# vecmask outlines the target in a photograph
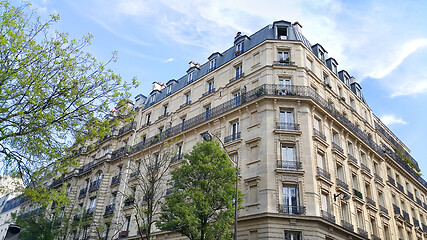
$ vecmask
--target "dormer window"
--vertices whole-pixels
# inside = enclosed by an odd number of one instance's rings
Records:
[[[209,69],[211,70],[216,69],[217,63],[217,58],[215,58],[210,61],[210,65]]]
[[[319,51],[319,57],[322,62],[325,62],[325,57],[324,53],[320,50]]]
[[[287,40],[288,38],[288,33],[287,29],[288,31],[287,27],[278,27],[277,29],[277,33],[278,39],[283,40]]]
[[[193,71],[189,73],[188,72],[187,84],[191,83],[192,82],[193,82],[194,71]]]
[[[168,85],[170,86],[167,86],[167,90],[166,94],[169,95],[171,94],[172,90],[172,85]]]
[[[152,94],[150,97],[150,101],[152,104],[155,100],[155,94]]]
[[[346,76],[344,76],[344,83],[348,86],[350,86],[350,79]]]
[[[236,46],[235,56],[236,54],[236,56],[240,54],[244,51],[244,42],[240,42],[242,43],[238,43]]]
[[[337,73],[337,66],[336,65],[332,63],[332,70],[336,75]]]

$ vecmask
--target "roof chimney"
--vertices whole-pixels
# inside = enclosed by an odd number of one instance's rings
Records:
[[[302,33],[302,26],[299,22],[295,22],[292,24],[295,29],[300,33]]]
[[[349,79],[350,84],[355,83],[356,82],[354,77],[352,75]]]
[[[159,82],[153,82],[152,90],[156,90],[160,91],[161,90],[166,87],[165,86],[165,85]]]
[[[237,32],[234,40],[238,39],[241,35],[241,32]]]

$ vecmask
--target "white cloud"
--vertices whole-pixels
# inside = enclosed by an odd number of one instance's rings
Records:
[[[381,117],[380,118],[383,123],[389,126],[393,124],[400,124],[405,125],[408,123],[402,119],[397,117],[392,114],[386,114],[388,115],[384,115]]]
[[[164,62],[171,62],[175,60],[174,58],[169,58]]]

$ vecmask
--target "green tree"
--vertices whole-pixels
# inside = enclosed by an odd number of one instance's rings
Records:
[[[235,170],[228,158],[226,153],[222,149],[217,141],[205,142],[195,144],[190,154],[187,154],[183,157],[189,161],[184,161],[179,168],[172,172],[172,181],[175,191],[172,195],[167,196],[163,206],[160,221],[156,224],[160,229],[168,231],[178,232],[186,236],[191,240],[218,239],[231,239],[232,235],[230,228],[234,221],[235,175]],[[241,202],[240,196],[238,202]]]
[[[0,159],[2,168],[5,173],[22,178],[26,184],[40,180],[42,173],[64,171],[70,166],[76,167],[77,163],[71,158],[64,157],[64,153],[69,153],[72,148],[88,141],[108,135],[112,126],[118,122],[103,117],[111,112],[112,106],[129,97],[129,91],[132,86],[136,86],[136,80],[132,79],[131,83],[122,82],[122,78],[107,67],[109,63],[117,61],[115,52],[106,63],[102,63],[89,53],[85,52],[84,48],[90,45],[91,35],[84,36],[79,40],[70,39],[67,33],[56,31],[51,26],[60,19],[57,15],[52,15],[44,20],[31,7],[28,2],[16,7],[8,1],[0,1]]]

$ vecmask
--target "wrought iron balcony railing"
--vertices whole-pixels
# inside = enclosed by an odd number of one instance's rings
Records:
[[[374,176],[376,180],[382,183],[383,182],[383,178],[380,176],[378,175],[380,174],[374,173]]]
[[[291,61],[286,61],[286,60],[284,61],[273,61],[273,65],[277,65],[288,66],[295,66],[295,62]]]
[[[323,169],[319,167],[317,167],[317,174],[329,180],[331,180],[331,178],[330,173]]]
[[[354,163],[357,165],[358,163],[358,161],[353,155],[349,154],[348,153],[348,158]]]
[[[360,234],[363,238],[368,239],[369,239],[369,237],[368,232],[361,228],[358,228],[358,229],[359,236]]]
[[[277,163],[277,168],[282,169],[294,170],[298,170],[302,169],[302,162],[296,161],[290,161],[278,160]]]
[[[382,239],[374,234],[371,234],[371,240],[380,240]]]
[[[405,221],[410,222],[410,220],[409,213],[404,210],[402,210],[402,214]]]
[[[224,139],[224,143],[226,143],[240,139],[240,136],[241,132],[236,132],[238,133],[235,133],[225,137]]]
[[[344,154],[344,152],[340,145],[334,142],[332,142],[332,146],[334,150],[335,149],[341,153]]]
[[[363,170],[370,174],[371,172],[370,168],[363,163],[361,163],[362,170]]]
[[[380,211],[387,215],[388,215],[388,209],[385,207],[381,205],[379,205]]]
[[[119,174],[115,176],[112,178],[111,186],[114,186],[120,184],[121,176],[121,174]]]
[[[363,195],[359,190],[355,189],[353,189],[353,192],[355,196],[362,200],[363,200]]]
[[[318,137],[325,141],[326,141],[326,136],[317,129],[315,127],[313,130],[313,134]]]
[[[131,130],[137,129],[136,128],[136,122],[131,122],[131,123],[119,129],[118,136],[120,136],[130,131]]]
[[[235,81],[239,79],[244,77],[244,73],[240,73],[242,74],[237,75],[233,78],[229,80],[230,83]]]
[[[174,156],[173,156],[171,160],[171,163],[174,163],[180,161],[182,158],[182,154],[178,154]]]
[[[422,207],[423,205],[422,200],[421,202],[421,198],[420,200],[417,196],[416,198],[416,202]]]
[[[368,197],[366,197],[366,200],[367,204],[371,205],[372,207],[376,207],[376,202],[372,199]]]
[[[354,231],[354,226],[350,223],[344,220],[341,221],[343,227],[348,230],[352,232]]]
[[[136,177],[139,176],[140,172],[141,171],[137,170],[131,173],[130,174],[129,178],[131,179]]]
[[[346,183],[342,180],[338,178],[336,180],[338,186],[348,191],[349,189],[348,184]]]
[[[300,130],[299,124],[294,123],[280,122],[276,122],[276,129],[283,130],[295,131]]]
[[[183,108],[191,104],[191,100],[187,101],[183,104],[179,107],[182,108]]]
[[[414,200],[414,196],[412,192],[408,191],[407,190],[407,194],[410,199]]]
[[[419,220],[414,217],[413,218],[413,223],[415,228],[419,228],[420,226]]]
[[[397,185],[395,183],[395,179],[393,178],[389,175],[388,176],[388,180],[393,186]]]
[[[427,233],[427,224],[426,226],[423,222],[421,225],[422,225],[422,228],[425,233]]]
[[[279,204],[278,207],[279,214],[280,213],[290,214],[297,215],[301,215],[305,214],[305,206],[295,206]]]
[[[202,97],[206,96],[214,92],[215,92],[215,88],[211,88],[213,89],[209,89],[209,90],[202,94]]]
[[[403,194],[404,192],[404,187],[398,182],[396,182],[398,190],[400,190]]]
[[[336,222],[335,217],[334,215],[326,211],[322,210],[321,211],[321,217],[326,220],[330,222],[334,223]]]

